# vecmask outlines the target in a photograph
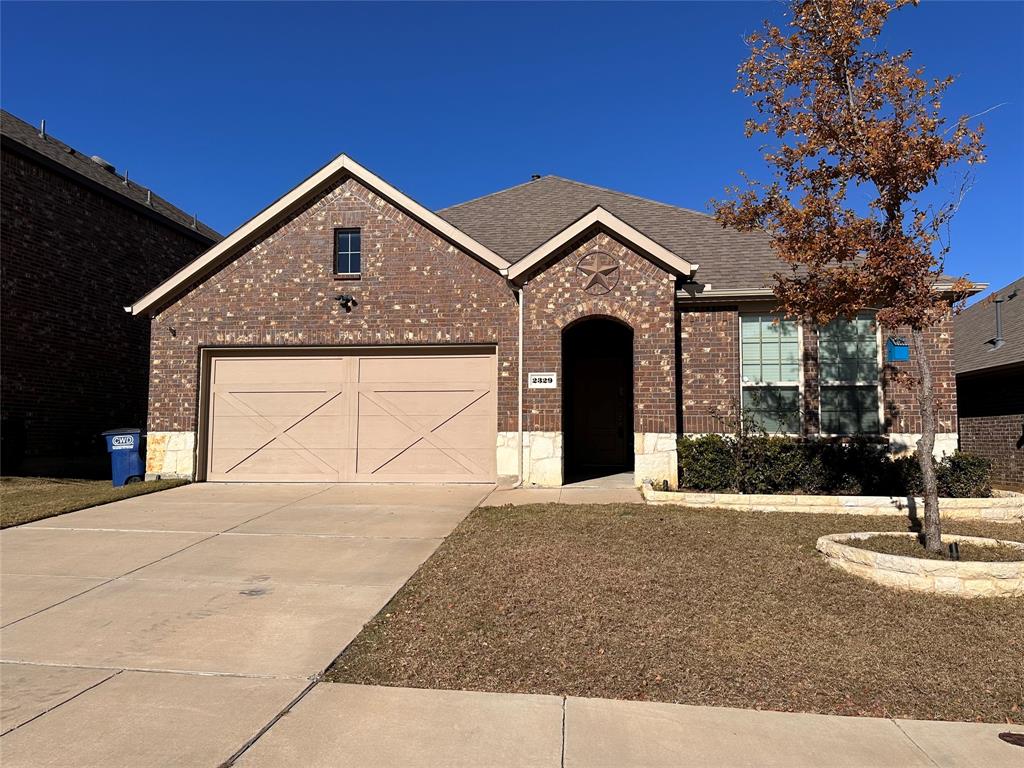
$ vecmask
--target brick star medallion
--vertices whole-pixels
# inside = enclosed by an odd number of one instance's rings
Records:
[[[583,256],[578,263],[577,269],[585,276],[582,291],[592,295],[600,295],[607,294],[615,288],[619,279],[619,265],[613,257],[603,251],[594,251]]]

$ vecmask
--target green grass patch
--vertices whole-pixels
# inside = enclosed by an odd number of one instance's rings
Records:
[[[189,481],[176,479],[134,483],[115,489],[109,480],[89,480],[25,477],[2,477],[0,481],[0,528],[7,528],[107,503],[171,488],[184,484]]]

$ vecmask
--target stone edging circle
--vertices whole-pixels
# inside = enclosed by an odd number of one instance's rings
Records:
[[[844,543],[853,540],[861,540],[876,536],[893,536],[916,537],[916,533],[886,532],[857,532],[822,536],[817,540],[816,547],[832,566],[883,585],[900,589],[970,598],[977,597],[1024,597],[1024,543],[986,538],[945,534],[942,541],[968,542],[984,546],[1001,544],[1021,549],[1021,561],[992,562],[934,560],[873,552],[864,548]]]

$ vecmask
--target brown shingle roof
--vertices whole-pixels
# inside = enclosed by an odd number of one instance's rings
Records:
[[[85,155],[48,134],[44,137],[39,136],[39,129],[30,125],[5,110],[0,110],[0,133],[5,141],[14,142],[33,154],[62,167],[91,183],[102,187],[108,192],[119,196],[195,233],[198,238],[213,242],[220,240],[222,235],[199,220],[193,229],[193,217],[179,209],[153,192],[147,201],[148,189],[130,180],[125,185],[123,177],[108,170]]]
[[[699,264],[698,280],[717,289],[744,289],[771,286],[771,274],[784,266],[772,253],[767,235],[758,232],[744,233],[724,228],[708,215],[631,195],[554,176],[544,177],[439,211],[440,215],[472,237],[514,263],[597,206],[601,206],[686,260]]]
[[[990,341],[995,337],[996,325],[996,311],[994,302],[985,299],[962,311],[954,320],[954,346],[956,373],[963,373],[1024,362],[1024,276],[991,295],[1004,299],[1001,310],[1004,344],[996,350]]]

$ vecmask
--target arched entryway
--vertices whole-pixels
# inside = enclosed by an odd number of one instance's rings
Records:
[[[564,469],[564,482],[568,483],[632,471],[634,466],[633,425],[633,330],[628,326],[610,318],[592,317],[581,320],[564,329],[562,339]]]

